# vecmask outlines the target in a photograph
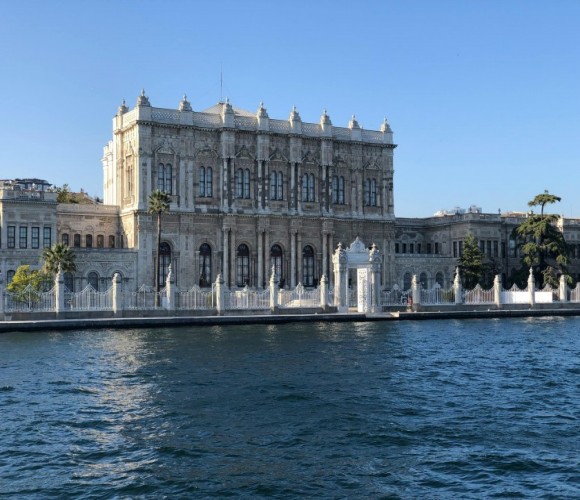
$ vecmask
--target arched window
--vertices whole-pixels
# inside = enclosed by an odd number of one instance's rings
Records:
[[[69,246],[69,234],[67,233],[63,233],[61,237],[62,243],[63,244],[67,246]]]
[[[211,198],[213,195],[213,187],[212,168],[200,166],[199,171],[199,176],[198,195],[201,197],[206,197]]]
[[[102,235],[97,235],[97,248],[104,248],[104,236]]]
[[[206,242],[200,246],[199,251],[199,287],[207,287],[211,286],[212,282],[211,267],[211,259],[212,255],[211,247]]]
[[[365,206],[377,206],[376,179],[366,179],[364,186],[363,201]]]
[[[64,275],[64,284],[66,288],[69,292],[74,292],[74,279],[73,274],[69,272],[65,272]]]
[[[205,181],[206,185],[206,192],[205,196],[208,197],[212,197],[213,195],[213,178],[212,169],[211,167],[207,167],[206,172],[206,177]]]
[[[237,249],[236,260],[236,285],[241,287],[249,284],[249,247],[245,244],[240,244]]]
[[[436,281],[439,285],[442,289],[444,285],[444,278],[443,273],[439,272],[437,273],[436,274]]]
[[[98,273],[94,272],[90,272],[88,275],[88,284],[91,285],[97,292],[99,289],[99,277]]]
[[[75,234],[73,238],[74,242],[74,247],[78,247],[77,248],[81,246],[81,238],[80,234]]]
[[[85,247],[88,248],[92,248],[93,244],[93,239],[92,235],[86,235],[85,240]]]
[[[167,242],[161,242],[159,249],[159,289],[163,288],[167,279],[168,269],[171,262],[171,248]]]
[[[235,174],[236,198],[243,198],[243,171],[242,169],[238,169]]]
[[[172,164],[165,164],[160,163],[158,167],[158,179],[157,188],[161,191],[163,191],[168,194],[172,194]]]
[[[424,272],[423,271],[420,275],[420,282],[421,286],[423,289],[427,289],[428,287],[428,283],[427,274]]]
[[[411,273],[408,272],[404,274],[403,283],[403,289],[406,291],[410,290],[412,285],[412,278]]]
[[[251,198],[250,197],[250,171],[251,170],[248,169],[244,170],[243,183],[243,197],[247,199]]]
[[[344,189],[344,176],[337,177],[339,176],[333,176],[332,181],[332,202],[335,204],[345,204]]]
[[[271,261],[271,265],[268,274],[270,274],[272,267],[274,267],[276,275],[281,282],[284,279],[283,274],[283,268],[282,264],[283,260],[283,252],[281,246],[276,244],[271,247],[270,253]]]
[[[283,175],[281,171],[280,172],[272,171],[270,181],[270,198],[273,200],[283,200]]]
[[[115,248],[115,236],[113,235],[109,235],[109,248]]]
[[[204,166],[200,166],[199,171],[198,190],[198,194],[201,198],[206,196],[205,192],[205,188],[206,174]]]
[[[302,201],[309,202],[315,202],[315,181],[314,174],[309,174],[305,173],[302,178]]]
[[[11,283],[14,277],[15,273],[15,271],[13,270],[8,270],[7,273],[7,285]]]
[[[303,248],[302,259],[303,257],[303,286],[314,286],[314,253],[313,249],[309,244]]]

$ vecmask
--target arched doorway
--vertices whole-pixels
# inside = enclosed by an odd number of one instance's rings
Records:
[[[210,287],[212,282],[211,265],[212,253],[210,245],[204,242],[199,249],[199,287]]]
[[[277,244],[275,244],[271,247],[270,254],[271,263],[270,270],[273,268],[279,280],[281,289],[284,287],[285,281],[283,270],[283,252],[281,246]]]
[[[314,286],[314,251],[312,246],[308,245],[303,248],[302,258],[303,260],[303,275],[302,284],[305,286]]]
[[[166,242],[162,242],[159,247],[159,273],[158,277],[159,289],[164,288],[165,284],[167,278],[169,266],[171,262],[171,249],[170,245]]]
[[[245,244],[240,244],[237,249],[236,256],[236,285],[240,287],[244,286],[249,285],[249,247]]]

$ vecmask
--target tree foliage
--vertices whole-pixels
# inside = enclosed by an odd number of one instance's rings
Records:
[[[17,269],[10,284],[6,288],[12,295],[13,301],[33,303],[39,300],[40,293],[46,289],[50,288],[51,282],[50,275],[42,270],[32,270],[29,265],[20,265]]]
[[[75,256],[74,252],[66,245],[62,243],[57,243],[51,248],[45,248],[42,255],[43,265],[44,272],[50,273],[54,275],[58,272],[59,268],[64,272],[76,272]]]
[[[155,264],[155,290],[158,291],[160,287],[159,280],[159,272],[161,233],[161,214],[169,211],[171,198],[166,192],[157,189],[152,192],[148,200],[148,213],[157,215],[157,248]],[[158,298],[156,295],[156,304],[158,307]]]
[[[470,233],[466,238],[463,245],[463,252],[457,262],[461,275],[464,287],[468,289],[472,289],[482,280],[485,269],[485,267],[482,261],[482,254],[478,245],[478,243],[474,236]]]
[[[562,199],[545,191],[527,203],[531,207],[539,206],[541,210],[539,215],[532,212],[527,217],[514,231],[522,256],[522,263],[525,268],[533,268],[534,276],[538,285],[542,287],[548,284],[554,287],[558,286],[558,276],[566,272],[566,267],[569,262],[569,249],[562,232],[555,226],[560,217],[555,214],[545,214],[546,205],[558,202]]]

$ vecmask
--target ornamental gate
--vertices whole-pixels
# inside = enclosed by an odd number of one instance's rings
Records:
[[[356,282],[357,312],[378,312],[380,287],[381,255],[377,247],[374,243],[369,250],[363,242],[357,237],[346,250],[339,244],[333,256],[334,278],[335,289],[334,298],[334,304],[340,313],[348,311],[349,297],[349,271],[352,269],[356,270]]]

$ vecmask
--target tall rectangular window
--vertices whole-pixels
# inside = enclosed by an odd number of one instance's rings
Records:
[[[435,252],[433,253],[438,254],[439,254],[439,243],[437,242],[435,242]]]
[[[487,254],[490,258],[492,255],[492,243],[489,239],[487,242]]]
[[[499,243],[497,240],[493,242],[493,245],[494,257],[499,257]]]
[[[115,248],[115,236],[113,235],[109,235],[109,248]]]
[[[52,232],[50,227],[44,227],[43,230],[43,247],[46,248],[50,248],[52,245]]]
[[[427,243],[427,254],[431,254],[432,252],[432,248],[431,243]]]
[[[20,226],[19,229],[19,248],[23,249],[27,248],[28,242],[28,227],[26,226]]]
[[[461,257],[463,254],[463,241],[459,241],[459,256]]]
[[[506,244],[507,243],[503,242],[501,244],[501,257],[504,258],[506,257]]]
[[[34,249],[38,249],[39,247],[39,236],[40,234],[39,227],[32,227],[31,230],[31,248]]]
[[[455,259],[458,255],[457,248],[457,241],[453,241],[453,256]]]
[[[420,254],[421,254],[421,243],[418,243],[417,246],[417,253]]]
[[[16,227],[14,226],[8,226],[7,229],[7,248],[15,248],[15,231]]]

